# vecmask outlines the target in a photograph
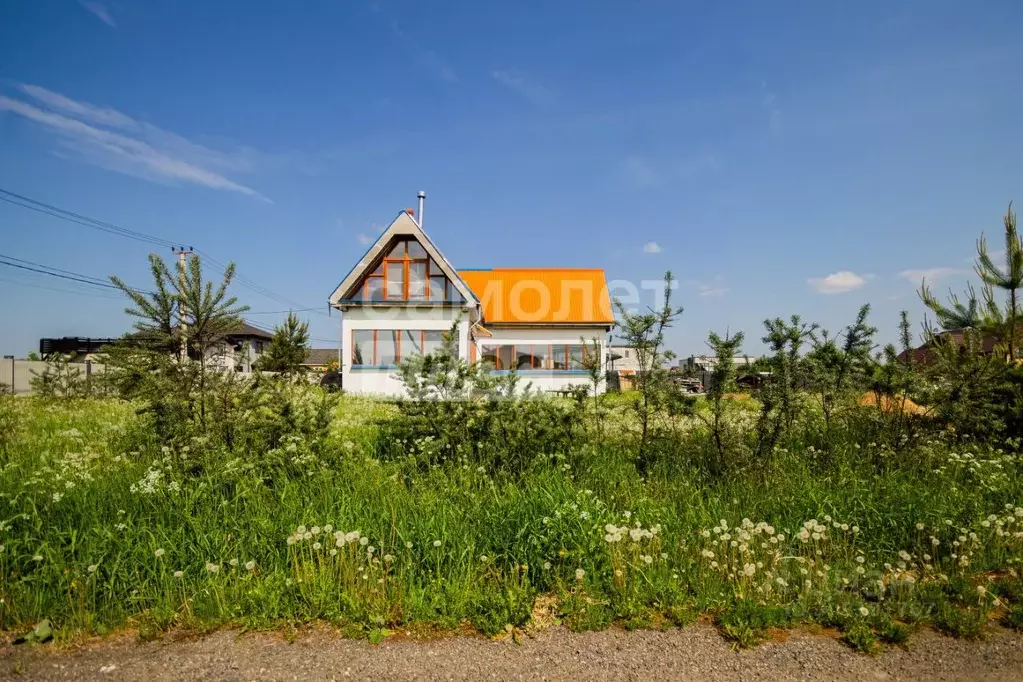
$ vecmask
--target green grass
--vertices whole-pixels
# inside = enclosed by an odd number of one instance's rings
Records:
[[[576,630],[601,629],[614,622],[630,628],[690,622],[699,614],[710,614],[723,632],[744,647],[761,640],[769,628],[815,623],[839,626],[852,647],[872,652],[879,642],[904,643],[912,623],[931,624],[955,636],[981,636],[991,602],[975,588],[988,574],[1016,568],[1022,555],[1023,486],[1018,453],[985,445],[953,448],[937,438],[895,458],[885,447],[847,438],[825,453],[797,443],[778,454],[772,468],[709,482],[695,458],[703,443],[698,426],[687,422],[674,449],[641,474],[634,464],[627,399],[616,399],[598,437],[585,437],[570,452],[545,453],[515,473],[461,459],[426,465],[414,456],[379,460],[380,424],[397,414],[394,405],[343,396],[324,441],[314,449],[297,439],[269,452],[232,452],[195,438],[166,449],[155,442],[137,405],[112,399],[62,403],[23,399],[0,402],[0,525],[0,629],[23,631],[48,617],[61,637],[106,632],[129,624],[149,638],[175,627],[206,629],[231,624],[270,629],[321,619],[379,639],[391,627],[474,628],[489,635],[530,625],[538,596],[554,603],[554,619]],[[1006,621],[1018,628],[1017,582],[990,589],[1011,605]]]

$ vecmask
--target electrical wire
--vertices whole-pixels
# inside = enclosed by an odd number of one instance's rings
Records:
[[[66,280],[117,291],[121,291],[121,288],[111,283],[98,278],[37,263],[0,254],[0,265],[16,268]],[[152,294],[152,292],[141,289],[131,288],[138,293]]]
[[[5,189],[0,186],[0,201],[101,231],[159,246],[171,248],[178,247],[180,243],[146,234],[64,209]],[[241,286],[278,303],[303,309],[330,317],[319,307],[309,308],[269,289],[236,272],[234,280]],[[227,266],[206,253],[195,248],[194,252],[210,263],[223,274]]]
[[[0,188],[0,200],[14,205],[106,232],[148,243],[168,247],[175,247],[177,243],[161,238],[148,235],[76,213]]]

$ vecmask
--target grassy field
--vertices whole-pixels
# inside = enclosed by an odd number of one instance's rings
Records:
[[[487,635],[557,620],[577,629],[681,625],[705,613],[738,644],[754,644],[770,627],[812,623],[839,627],[851,645],[869,651],[880,641],[899,643],[918,625],[932,625],[952,634],[978,637],[992,618],[1023,625],[1017,565],[1023,553],[1023,473],[1016,443],[951,445],[938,436],[904,451],[846,436],[824,449],[805,443],[786,443],[758,473],[708,481],[693,455],[704,443],[699,420],[678,420],[671,452],[644,469],[635,465],[627,396],[610,399],[598,423],[584,424],[570,447],[547,450],[540,441],[530,462],[512,472],[466,456],[424,462],[425,443],[390,442],[396,407],[347,395],[334,402],[328,432],[314,444],[289,435],[270,451],[240,453],[195,437],[171,446],[157,444],[138,405],[120,400],[3,399],[0,407],[0,629],[22,631],[47,618],[62,636],[103,632],[129,625],[148,637],[173,627],[207,629],[230,623],[266,629],[322,619],[377,640],[396,628],[475,628]]]

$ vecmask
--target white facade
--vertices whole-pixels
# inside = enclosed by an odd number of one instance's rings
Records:
[[[409,213],[402,212],[348,273],[330,297],[330,304],[342,312],[342,387],[346,392],[399,398],[405,391],[397,375],[397,362],[411,353],[436,347],[440,333],[449,331],[457,319],[458,356],[469,362],[482,361],[484,346],[504,346],[509,355],[526,350],[527,366],[536,368],[514,370],[522,377],[521,387],[530,384],[535,391],[556,391],[590,383],[588,374],[580,362],[583,344],[599,343],[601,368],[606,366],[607,352],[606,339],[613,317],[603,322],[560,321],[556,323],[530,324],[487,319],[487,292],[473,292]],[[559,280],[557,292],[566,288]],[[603,271],[589,270],[598,273],[603,284]],[[495,368],[494,372],[507,372],[512,370]],[[602,294],[607,297],[606,282]]]
[[[469,307],[457,308],[395,307],[353,307],[345,311],[342,321],[344,351],[342,358],[342,385],[344,390],[354,393],[396,397],[402,395],[403,388],[397,376],[397,365],[353,365],[353,355],[355,345],[352,340],[356,330],[429,330],[447,332],[458,317],[462,315],[458,328],[459,346],[459,357],[468,359],[469,347]]]
[[[553,327],[520,327],[501,326],[486,328],[492,333],[491,337],[478,337],[475,341],[477,358],[483,358],[482,347],[490,345],[503,345],[560,346],[585,344],[591,346],[595,338],[600,347],[602,368],[607,366],[607,329],[600,327],[557,328]],[[581,385],[590,385],[589,372],[584,369],[550,370],[546,369],[525,369],[516,371],[521,378],[520,386],[531,385],[534,391],[558,391]],[[602,381],[599,391],[603,391],[605,387]],[[493,370],[505,373],[509,370]]]

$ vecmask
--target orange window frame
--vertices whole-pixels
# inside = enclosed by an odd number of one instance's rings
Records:
[[[411,240],[406,239],[396,243],[403,245],[403,255],[399,258],[384,257],[379,265],[380,273],[375,272],[367,275],[363,284],[363,299],[369,302],[369,289],[368,285],[371,278],[382,278],[382,284],[383,300],[400,301],[413,300],[409,298],[410,284],[410,268],[412,264],[421,263],[425,264],[425,287],[422,299],[414,300],[431,301],[431,278],[436,277],[444,277],[445,297],[447,285],[449,280],[443,271],[433,272],[431,265],[432,260],[428,254],[425,258],[413,258],[408,255],[408,245]],[[387,275],[390,264],[401,264],[402,280],[401,294],[394,296],[390,295],[388,286],[391,282]]]
[[[401,350],[402,338],[406,333],[419,333],[420,348],[425,350],[425,332],[428,330],[407,330],[403,329],[373,330],[372,353],[372,362],[368,365],[355,365],[354,360],[355,346],[354,335],[356,331],[368,331],[352,329],[350,333],[351,361],[351,366],[356,367],[368,366],[373,367],[379,366],[378,361],[379,355],[378,351],[379,331],[390,332],[397,332],[397,336],[395,340],[395,364],[400,363],[402,359],[402,352]]]

